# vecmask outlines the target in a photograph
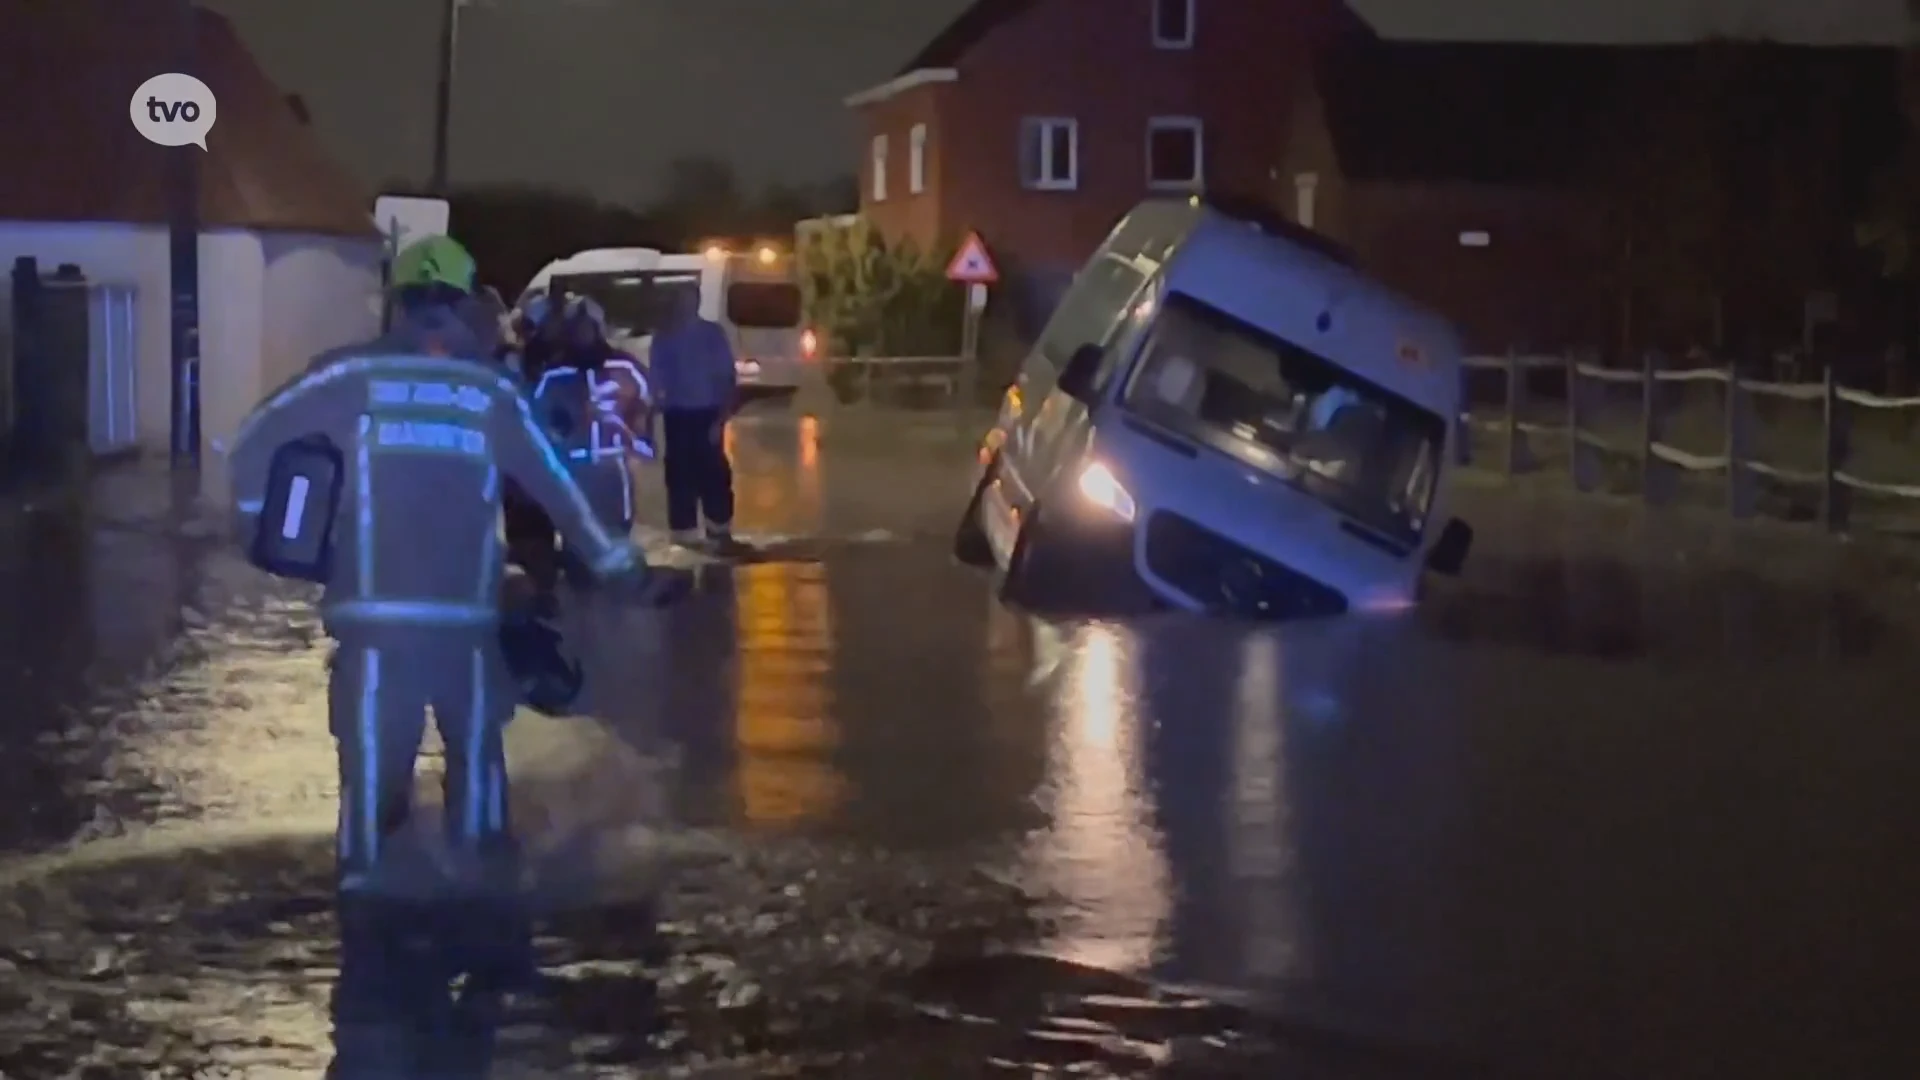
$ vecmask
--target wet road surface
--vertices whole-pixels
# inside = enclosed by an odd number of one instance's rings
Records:
[[[516,808],[536,886],[545,992],[501,1009],[457,1010],[425,986],[403,908],[381,909],[342,939],[329,891],[335,775],[321,699],[325,645],[298,589],[280,588],[168,513],[157,483],[134,473],[105,483],[90,520],[43,512],[0,521],[8,720],[0,733],[0,780],[12,794],[0,862],[0,1072],[7,1076],[313,1076],[334,1060],[387,1076],[860,1076],[1911,1076],[1906,1007],[1920,989],[1920,875],[1910,854],[1920,788],[1908,583],[1867,580],[1818,547],[1585,504],[1467,495],[1483,543],[1469,581],[1445,587],[1418,616],[1264,629],[1185,619],[1041,622],[1003,609],[944,550],[966,477],[964,444],[939,436],[768,420],[736,432],[742,530],[791,540],[781,561],[701,571],[698,593],[670,613],[580,607],[568,617],[589,666],[591,719],[520,717],[510,735]]]

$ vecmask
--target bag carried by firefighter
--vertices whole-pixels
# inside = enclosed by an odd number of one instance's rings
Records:
[[[317,583],[326,583],[331,577],[334,543],[334,529],[344,482],[344,458],[338,448],[324,436],[312,435],[281,445],[271,458],[259,524],[248,555],[254,565],[276,576]]]

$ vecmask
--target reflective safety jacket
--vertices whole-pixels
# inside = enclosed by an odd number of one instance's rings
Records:
[[[653,458],[652,405],[647,379],[634,358],[617,352],[590,366],[562,365],[548,368],[534,384],[531,395],[534,414],[578,479],[591,470],[610,470],[625,478],[628,457]],[[611,520],[608,511],[618,514],[618,519],[632,519],[631,486],[624,481],[616,486],[624,494],[621,508],[601,508],[603,521]]]
[[[244,422],[229,451],[233,488],[246,542],[257,527],[272,459],[279,446],[308,435],[324,435],[342,452],[346,472],[336,527],[334,562],[321,607],[330,632],[361,623],[496,627],[500,618],[499,591],[504,572],[500,526],[503,479],[510,478],[549,514],[568,543],[600,574],[630,569],[637,559],[632,545],[603,529],[562,459],[510,377],[480,355],[427,355],[427,344],[444,351],[447,338],[478,348],[449,318],[412,318],[381,340],[324,354],[303,374],[271,395]]]

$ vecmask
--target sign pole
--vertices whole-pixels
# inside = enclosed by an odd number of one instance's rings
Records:
[[[394,219],[390,224],[384,243],[385,251],[381,269],[382,284],[381,301],[381,331],[383,335],[391,331],[394,312],[394,301],[392,285],[392,272],[402,234],[398,220]]]
[[[982,318],[988,294],[987,285],[969,282],[965,287],[967,296],[964,308],[962,332],[962,371],[970,383],[976,402],[981,392],[983,382],[979,360],[979,349]]]
[[[965,300],[961,340],[960,373],[955,383],[970,370],[976,398],[983,387],[983,375],[979,361],[981,318],[988,299],[988,286],[999,281],[998,271],[980,235],[975,231],[967,235],[947,269],[947,278],[965,286]]]

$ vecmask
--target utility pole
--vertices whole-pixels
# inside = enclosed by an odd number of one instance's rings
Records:
[[[433,168],[431,178],[431,192],[445,198],[449,184],[449,145],[451,114],[456,61],[460,0],[442,0],[442,24],[439,45],[439,59],[437,73]]]
[[[199,278],[198,242],[200,230],[201,150],[191,145],[168,148],[169,237],[170,241],[171,406],[170,445],[172,464],[198,466],[201,460]],[[192,75],[196,72],[197,13],[192,0],[176,0],[176,71]]]

